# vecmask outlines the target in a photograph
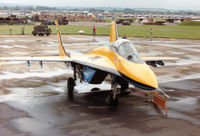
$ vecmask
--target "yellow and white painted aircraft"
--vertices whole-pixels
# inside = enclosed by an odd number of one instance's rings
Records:
[[[67,84],[68,96],[71,100],[73,97],[74,86],[76,85],[77,75],[81,80],[90,84],[101,84],[109,74],[111,76],[112,82],[111,91],[108,93],[107,102],[110,106],[118,104],[118,92],[117,85],[121,85],[121,91],[128,89],[130,84],[136,87],[141,89],[150,91],[159,89],[157,80],[155,75],[148,65],[154,66],[160,65],[164,65],[163,61],[177,60],[179,58],[163,57],[139,57],[136,48],[130,40],[124,39],[118,39],[118,36],[115,21],[112,21],[111,25],[110,40],[109,44],[105,46],[97,48],[87,53],[82,55],[72,54],[67,53],[62,43],[59,27],[57,21],[56,24],[57,32],[59,47],[59,56],[39,57],[4,57],[0,58],[0,60],[9,61],[26,61],[29,66],[31,61],[36,61],[40,62],[41,67],[43,62],[57,62],[70,63],[73,69],[73,77],[69,78]]]

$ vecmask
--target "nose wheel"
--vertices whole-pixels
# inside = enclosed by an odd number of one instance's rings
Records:
[[[74,92],[75,80],[73,78],[69,78],[67,82],[67,91],[68,95],[67,93],[69,99],[72,100],[73,100],[74,96]]]
[[[106,103],[110,106],[117,106],[119,101],[118,102],[117,88],[117,84],[116,83],[112,85],[112,89],[107,96],[106,101]]]

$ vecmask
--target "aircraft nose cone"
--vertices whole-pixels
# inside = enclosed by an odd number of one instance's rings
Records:
[[[124,71],[127,71],[124,73],[128,73],[125,75],[127,76],[133,80],[141,84],[157,89],[155,88],[158,88],[158,84],[157,79],[153,71],[145,64],[129,64],[128,68],[126,64],[125,68],[126,67]]]
[[[158,89],[158,84],[157,79],[153,71],[147,66],[146,68],[145,66],[145,70],[141,70],[141,74],[143,74],[143,77],[142,75],[141,80],[143,80],[144,84],[152,87],[156,89],[157,87]]]
[[[139,70],[137,74],[137,76],[140,82],[144,84],[145,85],[147,85],[154,88],[158,88],[158,84],[157,79],[153,71],[147,66],[146,67],[144,63],[144,66],[140,66]]]

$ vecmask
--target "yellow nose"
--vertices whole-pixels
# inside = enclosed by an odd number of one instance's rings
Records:
[[[157,87],[158,89],[158,84],[157,79],[154,73],[145,63],[141,64],[139,64],[128,62],[129,63],[125,63],[121,65],[122,69],[121,70],[123,74],[127,77],[140,84],[141,85],[143,85],[151,87],[156,89]]]

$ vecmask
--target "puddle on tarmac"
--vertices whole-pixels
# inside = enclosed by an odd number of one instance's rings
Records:
[[[182,114],[178,112],[169,110],[168,113],[168,118],[172,118],[184,120],[190,122],[192,124],[200,126],[200,120],[196,118],[183,114]]]
[[[163,56],[163,53],[162,52],[147,50],[149,51],[142,53],[144,52],[138,52],[139,56]]]
[[[44,70],[44,71],[33,72],[17,73],[5,72],[5,71],[1,73],[5,74],[0,76],[0,81],[3,80],[16,79],[20,79],[33,77],[50,78],[54,76],[57,76],[65,74],[71,74],[72,72],[72,70],[57,69],[52,71],[48,71]]]
[[[15,48],[13,46],[1,45],[0,44],[0,48],[4,48],[8,49]]]
[[[178,78],[174,77],[174,74],[169,74],[161,75],[157,76],[157,78],[160,84],[161,83],[172,82],[184,80],[194,79],[198,79],[200,77],[200,73],[192,73],[188,75],[183,75],[185,74],[182,75]]]
[[[29,40],[16,40],[19,42],[26,42],[30,43],[31,42],[35,42],[35,40],[27,39]]]
[[[15,108],[27,112],[30,117],[20,118],[15,119],[11,121],[13,126],[18,128],[20,130],[31,133],[31,135],[41,135],[45,136],[52,135],[56,135],[63,136],[55,127],[70,123],[70,121],[75,120],[80,114],[85,117],[88,113],[80,113],[73,109],[77,108],[81,108],[80,103],[72,103],[66,102],[66,81],[62,80],[58,82],[46,82],[47,84],[40,86],[36,87],[22,88],[24,87],[5,88],[12,92],[11,94],[5,95],[0,96],[0,101],[6,103]],[[168,103],[169,111],[168,118],[172,118],[177,119],[184,120],[190,123],[200,126],[200,120],[194,117],[186,114],[195,111],[198,107],[199,96],[195,97],[184,96],[186,97],[173,97],[173,102],[171,99]],[[38,80],[30,79],[30,81],[41,82],[40,78],[54,78],[54,76],[59,76],[65,74],[72,74],[72,70],[59,69],[55,69],[51,71],[48,70],[31,72],[20,73],[2,72],[4,74],[0,76],[0,81],[4,80],[21,79],[27,78],[38,77]],[[69,36],[69,39],[76,41],[82,41],[81,45],[96,45],[100,43],[103,44],[108,41],[109,37],[92,37],[82,36],[84,37]],[[178,78],[174,77],[174,74],[170,74],[158,76],[159,82],[177,81],[179,80],[195,78],[199,78],[200,74],[196,73],[191,73],[191,75],[183,75]],[[148,41],[150,42],[140,41],[135,40],[134,43],[141,44],[154,44],[162,46],[177,47],[185,47],[189,45],[185,45],[181,46],[179,41]],[[147,116],[154,115],[164,115],[163,111],[148,104],[141,106],[134,106],[134,108],[138,109],[142,112],[150,114]],[[75,90],[84,93],[84,91],[89,90],[92,88],[110,89],[110,83],[104,83],[100,86],[91,86],[84,84],[77,83]],[[166,66],[175,65],[188,65],[199,62],[198,58],[196,56],[188,55],[188,59],[171,64]],[[101,111],[107,109],[106,105],[97,107],[97,106],[90,105],[85,109],[93,110],[97,110],[94,115],[95,116],[99,116],[96,112]],[[163,54],[157,51],[151,51],[149,48],[149,52],[145,53],[141,53],[141,55],[161,55]],[[53,42],[49,42],[43,46],[57,46],[57,41]],[[72,44],[65,44],[65,46],[79,45],[79,43],[74,43]],[[17,62],[7,62],[4,64],[20,64]],[[58,53],[58,51],[52,50],[46,52],[49,53]],[[72,53],[76,53],[80,50],[78,48],[77,50],[69,51]],[[12,40],[8,40],[4,43],[15,42]],[[87,51],[89,49],[81,49],[81,52]],[[82,104],[87,103],[83,100],[80,100]],[[173,54],[177,53],[174,51],[168,51]],[[16,45],[20,48],[24,48],[26,47]],[[16,52],[13,54],[18,54],[21,52]],[[6,48],[10,48],[10,46],[6,46]],[[130,99],[130,103],[133,104],[133,103]],[[87,43],[88,40],[92,42]],[[168,45],[170,44],[177,44],[175,45]],[[179,51],[177,54],[181,54]],[[199,46],[197,45],[191,45],[194,46]]]
[[[14,45],[14,47],[21,48],[29,48],[27,46],[23,45]]]
[[[66,38],[68,38],[75,41],[95,41],[93,40],[98,41],[109,41],[109,37],[105,37],[101,36],[103,37],[99,36],[94,36],[96,37],[92,36],[69,36]]]
[[[8,95],[1,95],[0,97],[0,101],[5,103],[19,110],[21,110],[27,112],[29,117],[22,118],[18,118],[11,120],[12,124],[15,128],[17,127],[20,131],[28,132],[34,135],[41,135],[46,136],[54,134],[57,135],[62,136],[62,132],[61,134],[55,127],[58,125],[61,125],[67,123],[68,123],[75,118],[77,113],[73,112],[70,107],[66,107],[66,93],[65,95],[64,91],[66,88],[66,83],[65,79],[60,81],[55,83],[53,82],[47,82],[47,85],[44,85],[32,88],[15,87],[13,88],[5,88],[13,92]]]
[[[30,98],[25,97],[24,99],[12,101],[7,102],[7,104],[11,105],[11,106],[23,111],[27,112],[30,117],[21,118],[17,118],[11,121],[13,126],[17,127],[19,130],[30,133],[33,135],[37,135],[48,136],[53,134],[60,136],[62,136],[62,133],[57,129],[56,128],[57,125],[62,125],[68,123],[75,118],[76,113],[69,108],[65,106],[66,96],[58,95],[54,96]]]
[[[182,97],[184,98],[178,97],[174,97],[172,98],[176,100],[174,101],[170,101],[167,103],[168,107],[168,108],[172,108],[177,110],[180,111],[188,112],[188,113],[196,110],[197,107],[198,109],[198,98],[190,97]]]
[[[11,43],[16,41],[14,40],[4,40],[1,42],[6,43]]]
[[[22,52],[9,52],[9,54],[14,55],[26,55],[30,53]]]

